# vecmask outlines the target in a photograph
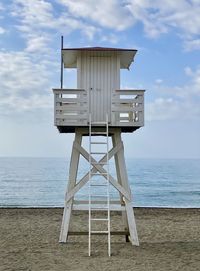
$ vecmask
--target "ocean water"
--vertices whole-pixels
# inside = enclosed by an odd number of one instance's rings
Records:
[[[142,207],[200,207],[200,160],[198,159],[142,159],[126,159],[127,170],[130,184],[133,196],[133,206]],[[64,197],[66,189],[69,164],[68,160],[64,158],[0,158],[0,207],[9,207],[13,206],[22,207],[60,207],[64,206]],[[81,159],[80,164],[80,170],[78,173],[79,180],[83,174],[84,175],[89,168],[87,163]],[[78,193],[77,197],[82,198],[87,198],[87,186]],[[113,198],[118,197],[118,193],[113,189],[111,189],[111,194]],[[110,167],[113,175],[116,176],[112,160]]]

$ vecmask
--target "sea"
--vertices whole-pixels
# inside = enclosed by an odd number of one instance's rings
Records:
[[[129,181],[132,193],[132,204],[136,207],[161,207],[184,208],[200,208],[200,159],[126,159],[126,163]],[[0,157],[0,207],[63,207],[65,194],[68,180],[68,174],[70,162],[67,158],[22,158]],[[89,165],[84,160],[80,160],[78,176],[79,181],[89,169]],[[76,197],[82,199],[88,198],[88,188],[87,185],[80,190]],[[113,176],[116,177],[114,165],[114,161],[110,161],[110,171]],[[111,187],[110,192],[112,198],[118,198],[118,194],[116,190]]]

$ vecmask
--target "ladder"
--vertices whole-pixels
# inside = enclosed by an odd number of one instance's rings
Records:
[[[89,173],[89,226],[88,255],[91,256],[91,234],[103,234],[107,235],[108,239],[108,256],[111,257],[111,244],[110,223],[110,204],[109,181],[109,158],[108,154],[109,150],[109,144],[108,121],[108,115],[106,115],[106,122],[92,122],[90,113],[89,120],[89,164],[90,168]],[[99,164],[105,166],[106,173],[96,172],[94,174],[92,170],[95,164]],[[94,222],[99,223],[103,222],[103,226],[107,225],[107,228],[104,230],[94,230]],[[103,155],[105,158],[105,162],[98,163],[96,157],[99,157],[99,155]],[[94,211],[101,211],[101,218],[95,218],[94,216]],[[98,140],[93,138],[98,135],[104,135],[104,140]],[[94,126],[102,127],[103,131],[99,132],[95,131]],[[96,150],[97,146],[102,147],[101,149],[105,150],[100,152]],[[104,198],[104,201],[94,201],[99,197]],[[99,190],[103,190],[103,194],[99,194]],[[95,159],[97,162],[94,162],[93,155],[95,155]],[[106,216],[103,217],[103,214],[106,214]],[[99,179],[95,179],[96,176]]]

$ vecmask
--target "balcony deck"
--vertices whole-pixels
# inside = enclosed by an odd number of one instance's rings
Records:
[[[81,127],[88,128],[89,124],[89,98],[86,91],[83,89],[53,89],[54,97],[54,123],[57,127],[60,133],[74,133],[76,128]],[[144,90],[139,90],[127,89],[125,90],[115,90],[112,95],[111,103],[111,107],[109,115],[109,130],[115,128],[121,128],[121,132],[132,132],[141,127],[144,126]],[[99,123],[96,127],[101,129],[101,125]]]

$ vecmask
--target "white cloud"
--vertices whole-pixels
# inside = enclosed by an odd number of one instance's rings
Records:
[[[36,0],[35,1],[29,0],[15,0],[13,8],[12,15],[21,18],[22,25],[26,26],[28,31],[29,27],[31,27],[31,29],[36,29],[42,27],[54,27],[55,21],[52,15],[53,9],[52,5],[48,1],[40,0],[42,1]]]
[[[155,83],[159,85],[163,83],[163,80],[158,78],[158,79],[155,80]]]
[[[5,9],[5,8],[2,2],[0,2],[0,11],[4,11]]]
[[[31,0],[16,0],[13,6],[11,15],[18,19],[17,29],[21,32],[23,37],[27,40],[27,46],[26,50],[30,52],[37,51],[44,51],[44,49],[49,47],[49,41],[54,38],[57,33],[62,34],[70,34],[72,31],[79,30],[90,40],[92,40],[95,34],[100,30],[96,27],[80,20],[79,20],[68,13],[67,10],[64,10],[57,15],[54,14],[54,8],[51,2],[43,0],[42,1],[38,0],[33,1]]]
[[[184,47],[186,51],[200,50],[200,39],[195,39],[193,40],[186,40],[184,43]]]
[[[149,120],[160,120],[173,119],[177,119],[177,117],[181,116],[182,112],[182,110],[180,107],[179,103],[175,100],[171,98],[156,98],[153,103],[148,103],[146,107],[146,119]]]
[[[177,31],[178,34],[183,36],[184,41],[189,43],[188,45],[190,50],[199,48],[198,42],[191,42],[199,35],[200,31],[200,1],[196,1],[178,0],[177,1],[171,0],[165,0],[164,2],[159,0],[152,1],[148,0],[127,0],[126,2],[135,20],[143,24],[146,35],[151,38],[155,38],[162,34],[162,33],[166,33],[173,29]]]
[[[101,37],[101,41],[106,42],[112,43],[113,44],[117,44],[120,38],[119,37],[119,36],[112,33],[111,34],[105,35]]]
[[[0,4],[0,19],[4,17],[4,12],[5,8],[1,2]],[[0,26],[0,34],[4,34],[6,31],[6,29],[4,27]]]
[[[200,98],[200,68],[199,66],[196,70],[192,70],[190,67],[186,67],[185,69],[185,73],[189,78],[188,77],[188,82],[182,86],[175,86],[171,88],[170,87],[162,86],[160,89],[161,92],[165,94],[169,93],[170,94],[182,99],[191,100],[195,100],[198,98]]]
[[[146,108],[145,112],[146,120],[172,120],[170,121],[177,120],[184,120],[187,122],[190,120],[195,119],[199,122],[200,114],[200,109],[199,104],[194,101],[188,100],[178,100],[175,98],[156,98],[153,102],[149,103],[146,104]]]
[[[146,103],[146,120],[162,120],[171,119],[169,120],[178,119],[188,120],[191,119],[200,119],[200,105],[199,107],[200,101],[200,68],[197,68],[194,72],[190,67],[186,67],[185,70],[186,75],[190,77],[189,78],[188,83],[182,86],[177,86],[171,87],[162,85],[158,86],[155,85],[155,89],[157,89],[157,98],[152,102]]]
[[[80,31],[85,35],[83,36],[86,36],[90,41],[93,40],[96,33],[100,32],[101,31],[97,28],[93,26],[89,25],[85,27],[82,27],[84,28]]]
[[[39,36],[35,34],[31,35],[29,35],[29,39],[27,41],[27,46],[26,51],[29,52],[46,51],[46,48],[49,41],[50,43],[50,37],[47,36],[49,35],[45,35]]]
[[[45,108],[52,107],[52,102],[50,98],[51,82],[50,80],[51,76],[51,72],[47,68],[47,64],[45,61],[35,62],[33,57],[26,53],[20,52],[0,52],[0,60],[1,64],[0,75],[0,90],[1,88],[0,97],[0,101],[1,113],[8,115],[26,110],[34,110],[40,108]]]
[[[0,34],[4,34],[6,31],[3,27],[0,26]]]
[[[71,14],[71,15],[86,19],[90,19],[91,20],[102,27],[113,28],[117,30],[123,30],[132,25],[134,21],[134,19],[131,15],[129,11],[122,1],[110,0],[109,1],[105,0],[94,1],[92,0],[84,0],[86,1],[79,0],[75,1],[71,0],[58,0],[60,3],[67,7]]]
[[[191,67],[187,66],[187,68],[186,66],[184,70],[186,75],[188,76],[192,76],[193,75],[193,71],[192,71]]]

